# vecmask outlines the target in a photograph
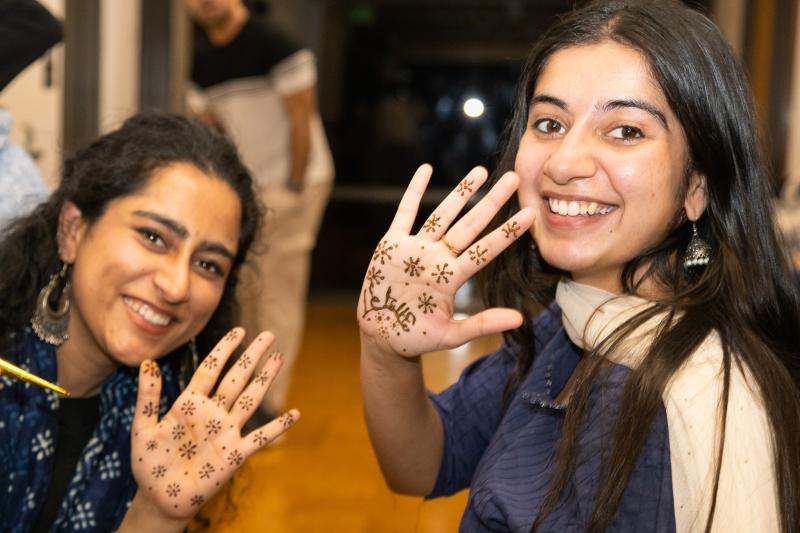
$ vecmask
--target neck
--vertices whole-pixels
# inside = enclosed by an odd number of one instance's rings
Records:
[[[71,397],[87,397],[97,394],[103,381],[116,370],[118,365],[109,359],[98,361],[77,348],[74,342],[70,339],[57,349],[57,374],[58,384],[70,392]]]
[[[245,23],[249,18],[249,11],[241,4],[235,4],[226,16],[219,19],[206,25],[204,29],[211,43],[217,46],[225,45],[232,41],[238,34]]]

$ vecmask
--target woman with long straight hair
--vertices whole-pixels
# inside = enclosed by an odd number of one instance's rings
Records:
[[[458,221],[457,215],[488,177],[485,169],[474,169],[413,234],[411,229],[432,168],[423,165],[412,179],[390,229],[378,245],[367,272],[358,309],[362,340],[362,377],[367,425],[384,474],[394,491],[433,497],[471,488],[461,531],[800,531],[800,302],[773,218],[769,173],[762,153],[748,83],[728,44],[708,18],[674,0],[596,0],[562,18],[537,41],[524,67],[504,150],[490,191]],[[458,382],[440,394],[426,393],[419,355],[457,346],[480,335],[505,331],[505,346],[466,368]],[[490,309],[460,322],[452,319],[455,290],[477,272]],[[494,217],[496,229],[483,231]]]

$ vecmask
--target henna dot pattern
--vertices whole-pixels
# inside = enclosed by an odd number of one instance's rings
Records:
[[[518,233],[521,229],[516,220],[512,222],[507,222],[502,228],[502,230],[506,239],[512,238],[516,238]]]
[[[190,460],[197,454],[197,445],[193,442],[189,441],[182,444],[179,450],[180,457]]]
[[[200,479],[209,479],[212,474],[216,471],[213,465],[207,462],[200,468],[199,475]]]
[[[181,412],[186,416],[190,416],[194,415],[196,408],[194,402],[187,400],[182,404],[181,408]]]
[[[488,253],[488,249],[481,249],[481,245],[477,243],[475,247],[468,250],[470,260],[474,261],[476,265],[487,262],[487,258],[484,256]]]
[[[425,269],[425,267],[419,264],[422,258],[416,258],[410,257],[404,261],[405,268],[404,272],[412,277],[419,277]]]
[[[220,421],[216,419],[210,419],[206,424],[205,428],[208,435],[215,435],[219,433],[221,429],[222,425]]]
[[[434,272],[432,272],[432,277],[436,278],[436,283],[439,284],[443,281],[445,283],[449,283],[449,276],[451,276],[455,273],[451,270],[447,270],[448,264],[449,263],[445,263],[440,266],[438,263]]]
[[[156,465],[152,470],[152,475],[157,478],[163,478],[166,472],[166,467],[162,465]]]
[[[176,483],[172,483],[167,486],[166,491],[167,495],[172,498],[176,498],[181,491],[180,485]]]
[[[246,396],[242,396],[239,400],[239,407],[243,410],[247,411],[253,408],[254,403],[253,399],[249,396],[245,395]]]
[[[205,499],[202,495],[196,495],[192,497],[190,501],[192,506],[200,506],[204,503]]]
[[[181,424],[176,424],[173,428],[172,433],[173,439],[176,440],[180,440],[185,434],[185,427]]]
[[[441,225],[440,223],[441,217],[436,215],[437,214],[432,214],[426,221],[422,228],[426,232],[435,232]]]
[[[433,300],[433,296],[423,292],[423,294],[418,297],[418,305],[417,307],[423,311],[423,314],[433,313],[437,305]],[[422,333],[425,334],[425,332]]]
[[[208,355],[205,359],[202,365],[204,367],[209,370],[212,370],[218,367],[218,360],[216,356],[212,355]]]
[[[157,449],[158,447],[157,442],[154,440],[148,440],[145,446],[147,451],[153,451]]]

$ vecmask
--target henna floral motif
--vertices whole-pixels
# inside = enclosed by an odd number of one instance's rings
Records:
[[[204,503],[205,499],[202,495],[196,495],[192,497],[190,501],[192,506],[200,506]]]
[[[237,450],[232,450],[228,455],[227,459],[229,465],[233,466],[234,465],[238,466],[243,462],[244,456]]]
[[[144,406],[142,412],[143,415],[148,417],[156,415],[158,411],[157,407],[152,403],[154,402],[147,402]]]
[[[226,399],[225,395],[221,394],[218,393],[211,398],[216,402],[219,407],[224,407],[224,402],[225,404]]]
[[[180,440],[185,434],[185,428],[184,426],[180,424],[176,424],[173,428],[172,433],[173,439],[176,440]]]
[[[381,284],[379,283],[385,279],[385,278],[382,274],[381,270],[374,267],[370,267],[367,272],[366,278],[370,285],[376,286]]]
[[[166,491],[167,495],[172,498],[174,498],[178,496],[178,495],[181,491],[180,485],[176,483],[172,483],[167,486]]]
[[[161,377],[160,369],[157,364],[153,361],[148,361],[144,363],[144,374],[152,377],[157,378]]]
[[[162,465],[156,465],[152,470],[152,475],[157,478],[163,478],[166,472],[166,467]]]
[[[246,370],[252,364],[252,360],[250,356],[249,355],[245,353],[240,357],[238,362],[241,367],[241,368]]]
[[[211,370],[215,369],[218,365],[218,360],[216,356],[212,355],[208,355],[205,359],[202,364],[202,366],[209,370]]]
[[[405,269],[405,273],[412,277],[419,277],[426,267],[420,265],[421,258],[416,258],[410,257],[404,261]]]
[[[209,436],[217,434],[220,432],[222,426],[220,421],[215,419],[211,419],[207,422],[205,427]]]
[[[200,468],[199,475],[201,479],[209,479],[215,471],[214,466],[207,462]]]
[[[384,265],[386,260],[391,260],[392,256],[388,253],[398,246],[395,244],[389,244],[387,240],[383,240],[378,246],[375,251],[373,255],[373,261],[380,261],[381,265]]]
[[[455,273],[451,270],[447,270],[448,263],[444,263],[441,267],[438,263],[436,266],[436,270],[432,273],[432,277],[436,278],[436,283],[438,284],[442,282],[449,283],[449,279],[448,276],[451,276]]]
[[[157,449],[158,447],[157,442],[154,440],[148,440],[146,444],[146,450],[149,451],[153,451]]]
[[[254,379],[255,382],[262,386],[266,385],[269,379],[269,373],[267,370],[263,370],[263,371],[256,375]]]
[[[479,266],[482,262],[485,263],[487,262],[487,258],[485,256],[489,249],[481,249],[480,244],[476,244],[475,247],[468,250],[470,260],[474,261]]]
[[[474,183],[474,180],[469,180],[468,178],[464,178],[459,184],[456,190],[462,197],[468,192],[471,193],[473,192],[472,188],[471,188]]]
[[[436,215],[437,214],[432,214],[427,220],[423,226],[424,232],[435,232],[441,225],[440,223],[441,217]]]
[[[423,292],[423,294],[418,297],[418,308],[423,310],[423,314],[433,313],[433,309],[437,307],[437,304],[433,302],[433,296]]]
[[[179,447],[179,452],[181,457],[190,460],[197,454],[197,445],[193,442],[189,441],[182,444],[180,448]]]
[[[278,421],[282,424],[283,428],[287,428],[293,425],[295,421],[293,417],[290,413],[285,413],[279,417]]]
[[[223,339],[224,340],[229,342],[232,341],[237,340],[235,339],[239,336],[235,330],[232,330],[227,333]]]
[[[239,400],[239,407],[243,410],[247,411],[253,408],[254,403],[253,399],[249,396],[244,395],[246,396],[242,396]]]
[[[507,222],[502,229],[507,239],[512,237],[515,238],[517,237],[517,234],[521,229],[516,220],[512,222]]]
[[[266,444],[269,440],[263,433],[264,432],[260,430],[253,434],[254,443],[258,446],[262,446]]]
[[[181,412],[186,416],[190,416],[194,415],[196,409],[195,405],[191,400],[187,400],[182,404],[181,408]]]

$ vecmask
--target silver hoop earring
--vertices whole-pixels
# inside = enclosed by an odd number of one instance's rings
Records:
[[[711,246],[698,235],[696,225],[693,221],[692,225],[693,229],[693,235],[685,254],[683,262],[683,266],[685,270],[691,270],[696,267],[704,267],[709,263],[712,251]]]
[[[70,310],[70,284],[67,274],[69,265],[64,263],[59,273],[52,275],[48,283],[39,293],[34,314],[31,320],[31,326],[39,339],[55,346],[59,346],[69,338],[68,330]],[[55,291],[63,280],[64,285],[60,295],[56,309],[51,308],[50,303]]]

